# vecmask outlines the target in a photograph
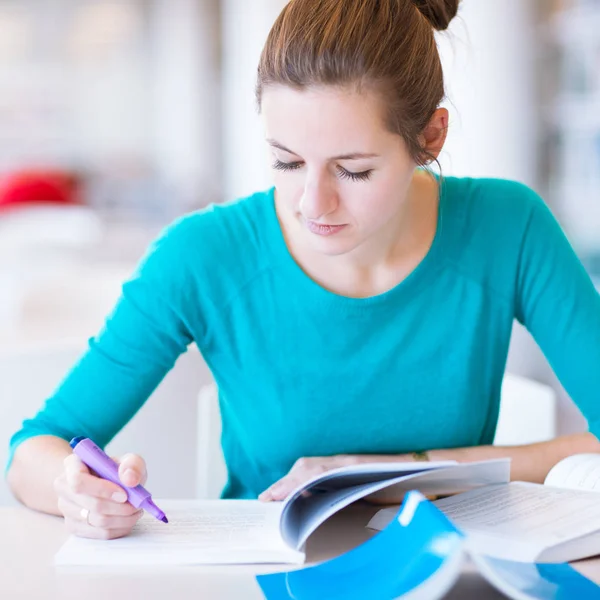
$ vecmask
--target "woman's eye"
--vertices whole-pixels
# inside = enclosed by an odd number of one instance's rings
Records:
[[[348,171],[341,167],[337,167],[338,174],[341,178],[353,181],[365,181],[369,179],[372,173],[372,170],[357,173]],[[302,162],[297,162],[287,163],[276,159],[271,168],[282,171],[293,171],[301,168],[303,164]]]
[[[338,172],[341,178],[348,179],[355,181],[365,181],[369,179],[372,173],[372,170],[369,170],[357,173],[348,171],[342,167],[338,167]]]
[[[273,164],[272,167],[277,170],[286,171],[291,171],[299,169],[303,164],[300,162],[286,163],[276,159]]]

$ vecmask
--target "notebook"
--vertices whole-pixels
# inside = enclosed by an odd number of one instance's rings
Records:
[[[165,565],[281,563],[302,564],[305,560],[305,542],[312,532],[332,515],[352,503],[364,499],[380,502],[384,500],[401,501],[407,491],[417,488],[427,495],[455,493],[509,480],[510,459],[501,459],[459,464],[454,462],[408,463],[376,463],[339,468],[319,475],[297,488],[285,501],[264,503],[257,500],[156,500],[170,520],[166,525],[145,514],[129,536],[114,540],[92,540],[71,536],[60,549],[55,558],[55,565]]]
[[[498,559],[526,562],[563,563],[600,554],[600,454],[579,454],[564,459],[551,470],[543,484],[519,482],[493,484],[433,502],[466,536],[468,545],[478,554]],[[382,531],[393,519],[397,509],[386,508],[377,513],[367,526]]]
[[[288,600],[311,599],[345,600],[384,599],[436,600],[448,597],[457,598],[499,597],[499,593],[513,600],[555,600],[559,599],[596,600],[600,597],[600,587],[579,573],[568,564],[540,564],[493,558],[479,554],[469,546],[465,537],[437,507],[414,490],[408,494],[403,505],[382,532],[342,555],[321,563],[302,568],[261,574],[256,577],[266,600]],[[484,579],[476,583],[472,576],[477,573]],[[466,572],[467,577],[462,580],[461,575]]]

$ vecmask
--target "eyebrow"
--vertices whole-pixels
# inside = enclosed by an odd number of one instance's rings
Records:
[[[330,158],[330,160],[353,160],[378,157],[379,155],[372,153],[364,153],[355,152],[336,156]],[[270,145],[288,153],[297,155],[295,152],[287,148],[275,140],[271,139],[267,139],[267,141]]]

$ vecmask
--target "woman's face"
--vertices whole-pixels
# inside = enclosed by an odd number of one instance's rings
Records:
[[[385,130],[382,118],[382,108],[376,96],[328,87],[298,91],[286,86],[269,86],[263,92],[262,111],[274,172],[278,213],[287,234],[320,253],[332,256],[351,253],[366,243],[373,246],[390,237],[389,232],[397,229],[416,165],[408,153],[401,137]]]

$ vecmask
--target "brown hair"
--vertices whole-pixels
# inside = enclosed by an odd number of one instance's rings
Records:
[[[263,90],[267,85],[280,84],[300,89],[310,86],[354,86],[358,92],[366,87],[380,93],[385,105],[385,126],[403,138],[412,157],[420,165],[428,164],[430,157],[417,140],[444,97],[443,73],[433,30],[445,30],[458,11],[459,0],[291,0],[282,11],[270,31],[259,62],[256,96],[260,111]]]

